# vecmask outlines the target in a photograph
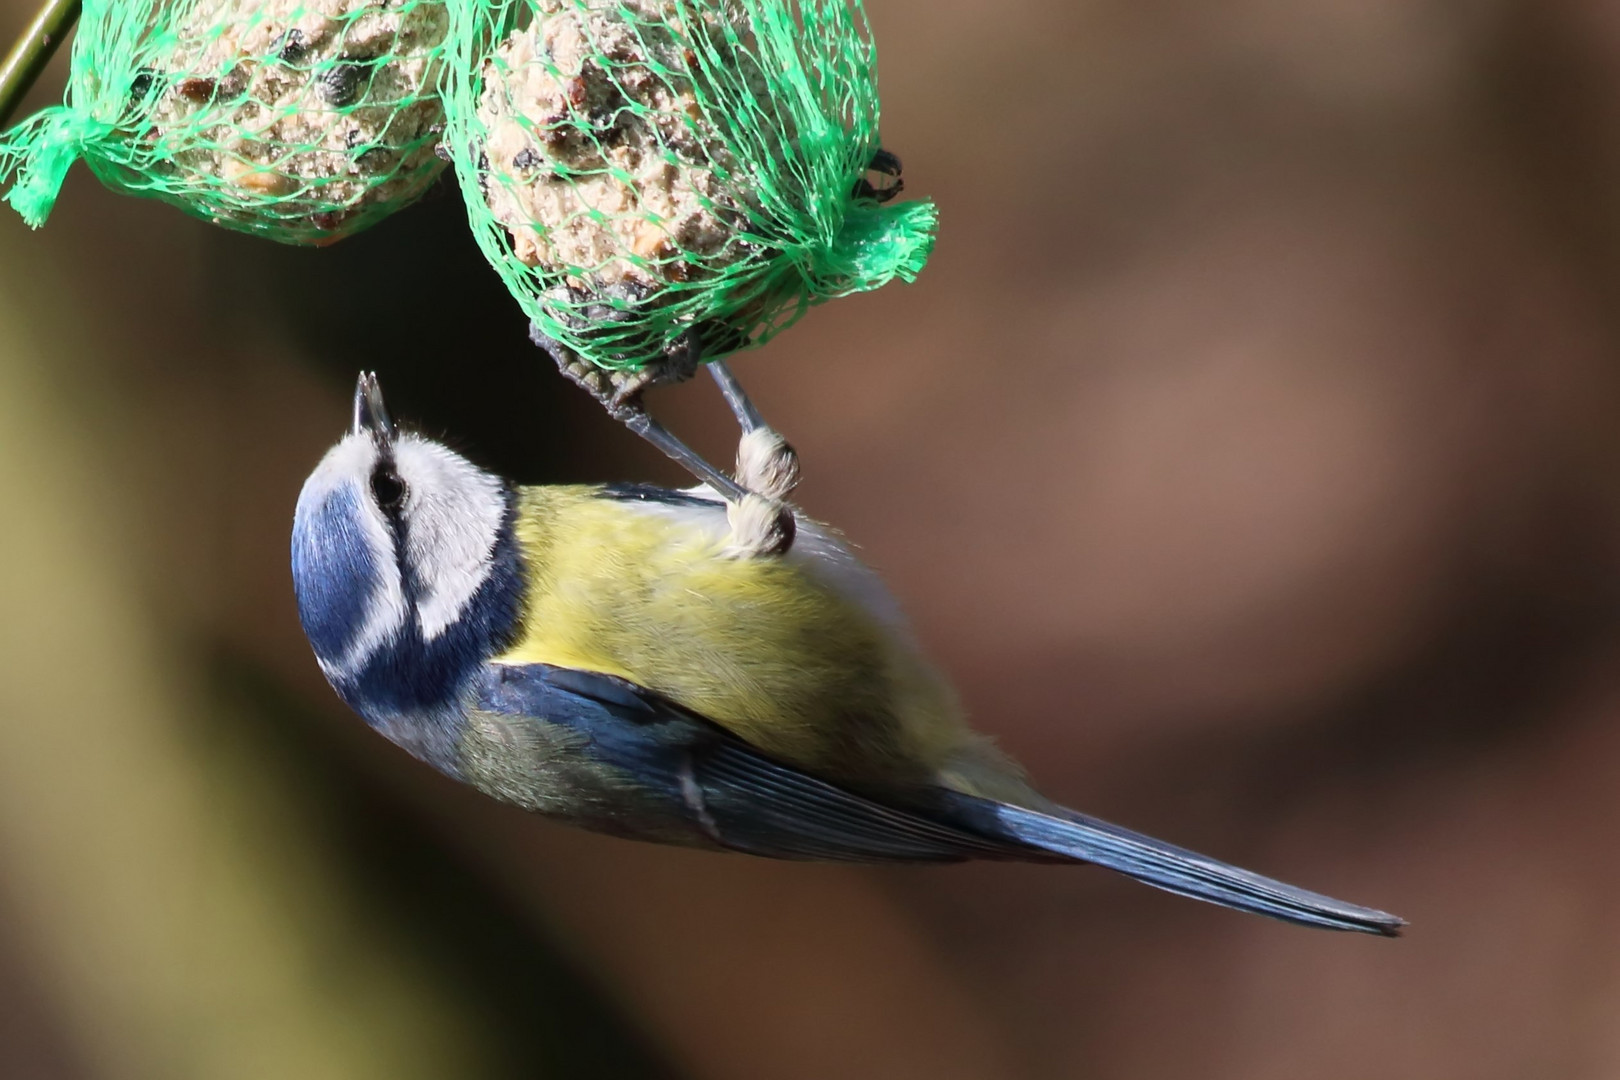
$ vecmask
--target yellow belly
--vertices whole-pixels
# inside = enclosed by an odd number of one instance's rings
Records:
[[[795,559],[724,557],[724,531],[703,527],[686,516],[606,497],[593,487],[529,488],[521,495],[516,535],[530,573],[521,637],[497,663],[543,663],[620,676],[686,706],[780,759],[829,776],[880,783],[920,782],[930,777],[970,740],[951,691],[911,644]]]

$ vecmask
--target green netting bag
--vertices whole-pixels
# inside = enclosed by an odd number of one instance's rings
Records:
[[[284,242],[326,243],[362,229],[421,195],[444,165],[433,153],[442,134],[443,110],[437,91],[451,18],[444,0],[86,0],[73,51],[66,101],[27,120],[0,140],[0,178],[15,180],[7,199],[32,227],[44,223],[71,162],[82,157],[104,183],[118,190],[163,199],[198,217]]]
[[[817,302],[917,276],[932,247],[937,212],[931,202],[887,204],[898,189],[898,160],[880,149],[873,45],[860,0],[489,0],[453,6],[451,59],[445,77],[447,140],[478,242],[540,333],[601,369],[630,373],[678,352],[710,360],[767,339]]]

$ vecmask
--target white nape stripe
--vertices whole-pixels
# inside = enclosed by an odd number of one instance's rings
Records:
[[[392,555],[392,539],[384,525],[380,542],[389,560],[380,566],[373,591],[368,600],[367,614],[361,630],[341,660],[331,665],[321,664],[329,679],[356,676],[376,652],[405,626],[409,615],[397,566]]]
[[[441,445],[407,434],[397,440],[393,450],[396,466],[406,489],[406,557],[418,587],[417,618],[423,640],[430,643],[456,623],[492,572],[492,556],[506,508],[499,480]]]

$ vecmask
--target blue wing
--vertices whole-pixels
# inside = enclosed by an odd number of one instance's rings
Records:
[[[866,862],[946,862],[973,859],[1079,862],[1104,866],[1173,893],[1308,926],[1395,936],[1405,923],[1395,916],[1297,888],[1064,808],[1030,809],[936,787],[873,800],[769,758],[712,723],[634,684],[609,676],[539,664],[489,667],[481,678],[461,756],[463,777],[500,798],[599,830],[631,837],[735,850],[768,857]]]
[[[1003,837],[1082,862],[1107,868],[1172,893],[1305,926],[1398,937],[1406,922],[1395,915],[1339,900],[1263,876],[1062,807],[1035,810],[954,792],[941,792],[940,816],[988,836]]]
[[[533,663],[490,666],[480,681],[461,755],[463,777],[498,797],[593,828],[621,835],[729,849],[775,858],[878,862],[941,862],[991,858],[1029,858],[1029,848],[992,839],[848,791],[765,756],[705,719],[621,678]]]

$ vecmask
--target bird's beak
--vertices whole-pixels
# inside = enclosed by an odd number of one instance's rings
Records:
[[[391,441],[395,434],[395,429],[383,399],[379,381],[374,372],[363,372],[359,375],[353,401],[353,411],[351,434],[369,433],[381,441]]]

